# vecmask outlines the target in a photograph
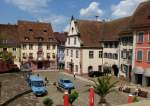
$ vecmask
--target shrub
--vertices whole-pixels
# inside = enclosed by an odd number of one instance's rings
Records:
[[[52,106],[53,102],[53,100],[47,97],[47,99],[46,97],[43,101],[44,106]]]
[[[72,105],[74,101],[78,98],[79,94],[79,93],[75,91],[69,95],[69,103]]]
[[[141,100],[136,96],[133,97],[133,102],[139,102]]]

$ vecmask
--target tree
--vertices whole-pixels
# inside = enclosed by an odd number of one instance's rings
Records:
[[[47,99],[46,97],[43,101],[44,106],[52,106],[53,102],[53,100],[47,97]]]
[[[112,92],[116,91],[115,88],[115,86],[118,82],[119,81],[111,82],[111,77],[109,76],[102,76],[104,77],[99,77],[95,80],[91,80],[95,83],[92,85],[87,85],[89,86],[93,86],[94,88],[94,92],[100,96],[99,104],[105,104],[109,105],[106,101],[105,97],[107,97],[105,96]]]
[[[79,94],[79,93],[75,91],[73,92],[69,95],[69,102],[71,106],[72,106],[73,102],[78,98]]]
[[[4,51],[6,52],[1,52],[1,56],[3,61],[9,64],[11,64],[13,61],[13,57],[11,52],[10,52]]]

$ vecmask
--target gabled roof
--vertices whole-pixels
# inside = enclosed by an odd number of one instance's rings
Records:
[[[85,47],[100,47],[99,40],[101,38],[100,34],[101,36],[102,22],[97,21],[85,20],[76,20],[75,25],[76,23],[76,27],[78,28],[80,38],[82,42],[82,46]]]
[[[129,21],[131,17],[124,17],[126,18],[122,18],[114,20],[108,22],[104,22],[103,31],[102,33],[103,37],[103,38],[99,40],[101,41],[118,41],[119,36],[120,32],[124,31],[122,30],[127,30],[127,29],[129,22]]]
[[[51,38],[55,39],[53,35],[53,31],[52,27],[50,23],[37,22],[25,21],[20,21],[19,19],[18,23],[18,27],[19,35],[23,36],[22,37],[21,41],[24,42],[26,42],[25,39],[25,37],[28,37],[29,39],[27,42],[37,42],[37,38],[41,38],[44,40],[41,42],[48,42],[49,38]]]
[[[60,45],[65,45],[66,37],[67,39],[67,33],[64,33],[54,32],[54,36],[57,41]]]
[[[0,24],[0,44],[1,46],[4,45],[2,46],[6,45],[17,46],[20,40],[20,37],[18,35],[17,25],[4,24]]]
[[[139,27],[145,27],[150,26],[150,1],[145,1],[147,2],[143,2],[138,6],[131,19],[130,24],[131,27],[136,27],[134,28]]]

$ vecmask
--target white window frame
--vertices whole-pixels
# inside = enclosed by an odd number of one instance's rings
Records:
[[[150,52],[150,48],[148,51],[147,49],[147,62],[150,62],[150,60],[148,60],[148,56],[149,58],[148,53]]]
[[[144,36],[145,32],[144,31],[140,31],[139,33],[138,31],[137,40],[136,38],[137,43],[144,43]],[[143,42],[139,42],[139,35],[140,33],[144,33],[143,36]]]
[[[143,57],[144,53],[142,49],[138,49],[136,52],[136,61],[143,61]],[[138,56],[137,58],[138,54],[138,51],[142,51],[142,60],[138,60]]]

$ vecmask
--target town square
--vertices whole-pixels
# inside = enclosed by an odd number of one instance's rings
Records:
[[[77,0],[76,1],[70,0],[61,0],[63,1],[55,0],[2,0],[0,6],[0,11],[2,15],[0,19],[0,106],[149,106],[150,104],[150,0],[108,0],[108,4],[106,0],[97,1],[99,0],[89,0],[85,1]]]

